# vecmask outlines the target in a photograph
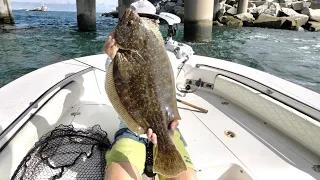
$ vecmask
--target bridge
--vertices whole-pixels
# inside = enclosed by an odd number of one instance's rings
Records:
[[[184,36],[185,40],[190,41],[210,41],[212,38],[212,21],[215,17],[215,15],[218,10],[219,0],[184,0],[184,8],[185,12],[184,17]],[[76,0],[77,9],[77,13],[78,29],[81,31],[96,31],[96,0]],[[0,24],[14,24],[14,19],[10,5],[10,0],[0,0]],[[138,1],[139,0],[118,0],[119,17],[121,17],[125,9],[129,7],[131,3]],[[237,12],[238,14],[242,13],[247,12],[248,0],[239,0]]]
[[[10,5],[10,0],[0,0],[0,25],[3,24],[12,24],[14,23],[14,19]]]

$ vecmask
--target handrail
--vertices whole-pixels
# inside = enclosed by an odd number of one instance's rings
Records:
[[[278,93],[286,98],[288,98],[300,104],[309,108],[314,111],[315,111],[320,114],[320,109],[318,109],[303,102],[302,102],[291,96],[278,91],[260,82],[243,75],[230,71],[216,67],[210,65],[202,64],[196,64],[195,66],[196,68],[205,67],[215,69],[233,74],[240,76],[248,80],[256,83],[267,88],[267,90],[268,91],[264,92],[254,87],[249,84],[239,80],[240,79],[235,79],[231,77],[227,76],[230,78],[236,81],[246,85],[278,101],[304,114],[306,114],[316,120],[320,122],[320,118],[318,117],[316,117],[305,112],[299,108],[285,102],[274,96],[275,92]],[[225,74],[221,74],[221,75],[226,76]]]

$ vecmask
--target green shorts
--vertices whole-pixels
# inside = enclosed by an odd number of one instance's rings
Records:
[[[146,156],[146,144],[148,143],[148,139],[140,137],[136,135],[131,131],[127,128],[122,128],[117,131],[115,135],[115,139],[111,149],[106,153],[106,159],[107,163],[106,168],[107,168],[114,162],[128,162],[135,166],[141,175],[144,171]],[[181,139],[181,135],[180,135],[179,131],[175,130],[174,133],[173,141],[177,148],[180,153],[184,159],[187,167],[194,169],[194,167],[192,163],[189,155],[185,148],[184,144]],[[166,179],[160,175],[159,175],[159,180]]]

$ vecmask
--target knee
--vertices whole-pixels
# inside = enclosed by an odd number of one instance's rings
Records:
[[[104,180],[132,180],[140,180],[141,178],[137,168],[133,165],[128,162],[119,162],[115,163],[115,162],[111,164],[110,165],[105,171],[105,176]]]
[[[187,171],[186,171],[182,173],[176,177],[171,179],[166,179],[169,180],[197,180],[196,172],[197,171],[192,168],[188,168]]]

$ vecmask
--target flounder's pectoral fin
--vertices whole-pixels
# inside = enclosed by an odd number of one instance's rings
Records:
[[[173,110],[174,116],[174,120],[181,120],[180,113],[179,115],[178,107],[176,99],[176,89],[175,78],[171,62],[169,62],[169,65],[171,69],[170,70],[171,75],[172,79],[171,78],[172,82],[172,86],[173,85],[172,89],[172,93],[171,91],[173,98],[172,97]]]

